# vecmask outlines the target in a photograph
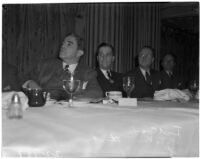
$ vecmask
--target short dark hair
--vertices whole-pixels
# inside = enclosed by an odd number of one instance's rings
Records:
[[[82,37],[77,34],[72,32],[70,33],[69,33],[65,36],[64,41],[66,37],[71,36],[75,37],[77,42],[78,48],[80,50],[84,50],[84,40],[81,38]]]
[[[175,63],[176,61],[176,56],[172,53],[166,53],[162,58],[161,62],[163,62],[164,58],[167,56],[172,56],[174,60]]]
[[[107,47],[111,48],[113,56],[115,55],[115,50],[113,46],[111,44],[103,42],[104,43],[100,43],[97,48],[96,53],[96,57],[97,57],[99,53],[99,49],[102,47]]]
[[[100,43],[97,48],[96,52],[95,56],[96,54],[95,59],[96,63],[95,61],[96,65],[96,68],[100,67],[99,66],[99,62],[98,64],[97,58],[99,53],[99,49],[102,47],[110,47],[112,51],[113,57],[115,54],[115,50],[113,46],[111,44],[103,42],[104,43]]]
[[[175,64],[176,62],[176,58],[175,54],[171,53],[168,53],[164,54],[165,55],[161,58],[160,63],[160,70],[163,70],[164,69],[162,65],[164,58],[168,55],[172,56],[174,60]]]
[[[153,57],[155,57],[154,52],[156,51],[150,46],[144,45],[146,46],[143,46],[140,50],[138,54],[144,49],[150,49],[152,52]]]

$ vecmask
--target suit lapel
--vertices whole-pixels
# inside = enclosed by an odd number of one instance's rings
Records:
[[[140,69],[139,67],[137,70],[137,71],[141,79],[143,79],[144,82],[146,82],[145,78]]]
[[[98,68],[97,71],[98,71],[99,79],[102,80],[107,80],[108,82],[108,80],[104,75],[102,71]]]
[[[82,81],[85,81],[86,77],[85,79],[85,71],[80,63],[78,63],[77,66],[74,71],[74,76],[77,80],[78,79]]]
[[[146,80],[139,67],[138,70],[140,77],[141,75],[141,80],[142,78],[144,82],[149,85],[152,85],[152,75],[153,73],[151,69],[150,71],[150,81],[148,83]]]
[[[166,79],[170,80],[168,79],[171,79],[167,72],[165,71],[163,71],[166,78]]]
[[[55,70],[57,75],[60,77],[62,76],[64,72],[62,62],[60,59],[56,65],[55,64],[56,69]]]

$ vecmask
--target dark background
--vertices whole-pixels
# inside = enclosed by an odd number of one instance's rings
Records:
[[[85,55],[82,59],[82,62],[87,64],[92,67],[95,67],[95,52],[99,43],[104,42],[110,43],[115,47],[116,53],[115,52],[116,60],[113,69],[119,72],[127,72],[135,67],[135,57],[140,49],[145,45],[153,47],[155,51],[155,62],[153,68],[160,70],[160,59],[167,53],[174,53],[177,57],[177,63],[176,68],[180,75],[187,79],[199,70],[199,2],[194,2],[146,3],[135,3],[80,3],[72,4],[68,3],[62,4],[2,4],[3,19],[2,42],[2,60],[16,66],[20,74],[25,74],[37,64],[40,59],[57,56],[62,42],[67,33],[72,32],[76,32],[84,38],[85,42]]]

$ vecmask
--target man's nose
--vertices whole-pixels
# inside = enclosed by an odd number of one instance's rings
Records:
[[[106,56],[102,56],[102,59],[105,60],[106,58]]]
[[[142,55],[142,58],[146,58],[148,56],[146,55]]]

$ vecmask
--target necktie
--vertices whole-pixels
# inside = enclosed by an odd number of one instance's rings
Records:
[[[111,74],[108,70],[107,72],[108,78],[111,79],[112,77],[111,78]]]
[[[107,71],[107,74],[109,78],[109,82],[111,83],[115,82],[112,80],[112,76],[110,71]]]
[[[172,72],[168,72],[169,77],[172,78]]]
[[[152,84],[151,77],[149,73],[146,71],[145,73],[147,84],[148,82],[151,86]]]
[[[63,70],[62,78],[65,79],[69,78],[69,72],[70,74],[69,69],[69,65],[66,65]]]
[[[64,71],[67,72],[69,71],[69,65],[67,65],[64,67]]]

